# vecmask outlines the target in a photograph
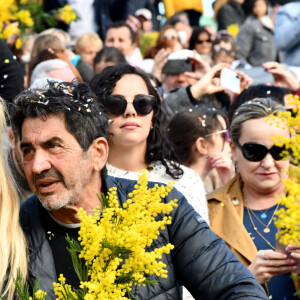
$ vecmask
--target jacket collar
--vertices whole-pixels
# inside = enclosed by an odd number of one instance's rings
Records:
[[[224,240],[227,244],[245,257],[250,262],[252,262],[257,251],[256,247],[254,243],[246,229],[243,225],[244,205],[242,191],[242,181],[240,176],[238,173],[231,181],[221,188],[211,193],[207,196],[210,218],[210,226],[213,231]]]

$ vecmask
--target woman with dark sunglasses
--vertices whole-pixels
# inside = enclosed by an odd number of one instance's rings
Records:
[[[170,121],[167,128],[167,138],[176,156],[180,163],[194,170],[201,178],[204,181],[209,173],[214,170],[213,176],[214,180],[205,181],[206,190],[211,191],[223,185],[229,181],[233,174],[232,169],[232,162],[229,144],[228,123],[225,115],[220,110],[213,108],[195,108],[183,111],[175,115]]]
[[[208,216],[207,205],[203,182],[197,174],[190,169],[175,163],[166,159],[164,146],[166,144],[162,134],[162,123],[163,114],[161,107],[161,101],[157,92],[147,75],[141,71],[129,65],[119,65],[108,67],[100,74],[95,75],[90,84],[91,88],[96,94],[99,100],[105,107],[107,113],[111,120],[108,130],[109,155],[107,166],[108,174],[115,176],[136,180],[140,175],[139,171],[146,168],[148,172],[149,181],[161,182],[166,183],[170,181],[176,181],[174,187],[184,194],[187,199],[203,218],[208,222]]]
[[[282,105],[268,98],[257,98],[243,104],[235,111],[231,125],[231,146],[233,158],[237,166],[238,174],[222,188],[208,195],[209,211],[211,229],[225,241],[233,252],[237,255],[241,262],[248,267],[258,281],[267,288],[272,299],[299,299],[293,295],[295,288],[293,281],[289,274],[297,269],[295,259],[289,258],[287,254],[275,250],[276,234],[277,230],[274,224],[274,216],[281,207],[277,200],[286,191],[282,180],[288,176],[289,161],[284,147],[279,147],[274,144],[274,138],[280,136],[289,138],[289,130],[283,121],[275,115],[286,110]],[[265,120],[269,115],[274,115],[275,119]]]
[[[212,41],[210,32],[206,29],[203,27],[195,27],[193,30],[190,40],[189,45],[189,49],[192,50],[196,50],[201,56],[203,58],[207,61],[210,61],[210,57],[212,49],[212,45],[213,41]]]

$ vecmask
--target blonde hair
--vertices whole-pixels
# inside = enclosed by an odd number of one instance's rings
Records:
[[[65,51],[65,47],[57,36],[49,34],[45,34],[41,35],[41,34],[36,37],[36,38],[33,46],[31,52],[31,59],[35,57],[38,53],[45,49],[52,49],[56,51],[57,52],[63,52]]]
[[[17,278],[18,269],[25,281],[27,274],[27,269],[26,244],[24,235],[19,223],[19,213],[20,203],[16,193],[14,181],[8,165],[8,149],[5,149],[5,135],[7,131],[5,115],[6,110],[3,99],[0,97],[0,169],[0,296],[1,296],[8,300],[14,299],[15,287],[14,280]]]
[[[79,54],[85,49],[88,44],[93,43],[97,44],[101,48],[103,47],[103,43],[98,34],[94,33],[86,33],[80,36],[76,39],[75,50],[76,53]]]

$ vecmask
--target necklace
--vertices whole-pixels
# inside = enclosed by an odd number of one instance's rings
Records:
[[[279,207],[280,203],[278,203],[274,212],[269,221],[267,225],[262,222],[256,215],[253,211],[254,210],[249,209],[249,210],[256,219],[265,227],[263,231],[265,232],[263,233],[269,233],[270,231],[269,227],[273,219],[273,218],[277,211]],[[271,208],[273,208],[271,207],[269,208],[267,209],[269,210]]]
[[[271,207],[267,208],[267,209],[263,211],[264,210],[259,210],[261,214],[260,217],[262,219],[266,219],[267,217],[267,213]],[[247,202],[247,199],[245,199],[245,202]]]
[[[260,210],[261,213],[260,218],[262,219],[266,219],[267,217],[267,212],[268,212],[270,208],[269,208],[264,211]]]
[[[260,233],[257,228],[254,224],[253,220],[250,213],[248,206],[247,209],[248,215],[254,230],[271,248],[271,249],[275,250],[275,247]]]

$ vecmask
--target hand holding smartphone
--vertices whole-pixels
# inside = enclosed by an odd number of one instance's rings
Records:
[[[241,82],[241,77],[235,72],[227,68],[225,68],[221,70],[220,77],[220,85],[230,91],[234,93],[238,93],[240,92]]]
[[[296,260],[297,269],[292,272],[296,273],[300,273],[300,260],[298,259],[293,258],[291,255],[291,253],[286,251],[286,246],[281,243],[280,243],[278,239],[276,239],[275,250],[276,252],[280,252],[285,253],[288,257]]]

